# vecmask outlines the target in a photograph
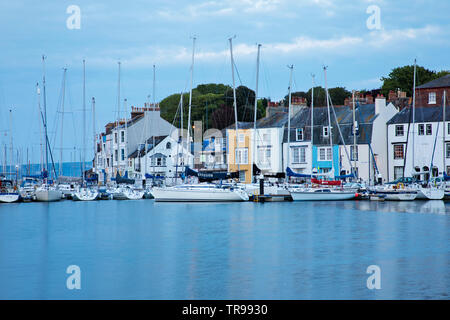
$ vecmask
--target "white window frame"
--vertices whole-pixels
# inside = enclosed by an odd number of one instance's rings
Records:
[[[238,142],[241,143],[245,142],[245,135],[243,133],[239,133],[238,136]]]
[[[248,148],[236,148],[235,151],[235,164],[244,165],[248,164]]]
[[[303,141],[304,139],[303,128],[297,128],[296,131],[296,141]]]
[[[319,147],[318,150],[318,161],[332,161],[332,152],[331,147]],[[320,156],[322,156],[321,152],[323,151],[323,158]]]
[[[358,149],[358,145],[354,146],[355,145],[350,145],[350,155],[351,161],[358,161],[358,155],[359,157]]]
[[[446,144],[446,158],[449,159],[450,159],[450,144],[448,141]]]
[[[418,135],[425,135],[425,125],[423,124],[418,124]]]
[[[404,136],[404,125],[395,125],[395,129],[394,127],[395,132],[395,136]],[[401,127],[401,135],[400,133],[398,129],[400,129]]]
[[[426,135],[432,135],[432,124],[426,124],[426,128],[425,131]],[[428,130],[429,128],[429,132]]]
[[[436,92],[429,92],[428,97],[429,101],[428,99],[428,104],[436,104]]]
[[[394,144],[393,147],[393,156],[394,160],[400,160],[404,159],[405,153],[405,145],[403,144]],[[402,148],[402,155],[401,157],[397,157],[396,154],[396,148],[397,146],[401,146]]]
[[[328,137],[329,135],[329,128],[328,126],[324,126],[323,129],[323,135],[324,137]]]

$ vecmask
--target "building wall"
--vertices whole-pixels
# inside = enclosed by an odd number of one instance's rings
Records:
[[[351,159],[350,145],[345,146],[341,145],[339,146],[340,162],[340,172],[337,174],[344,174],[341,172],[345,170],[345,174],[350,174],[355,163],[356,163],[357,173],[358,171],[358,177],[364,181],[374,181],[375,176],[375,172],[373,164],[373,161],[368,144],[359,144],[357,146],[358,152],[357,161],[350,161],[349,163],[348,156]],[[346,149],[348,154],[347,158]]]
[[[443,158],[445,154],[445,147],[443,144],[443,134],[444,132],[442,122],[429,122],[432,126],[432,131],[431,135],[418,135],[419,122],[415,124],[414,133],[414,145],[413,142],[413,129],[411,124],[408,144],[406,152],[405,175],[407,177],[411,177],[413,172],[413,168],[417,167],[422,171],[424,166],[431,169],[431,166],[434,144],[435,146],[433,161],[433,167],[438,167],[439,175],[450,166],[450,158]],[[404,159],[394,159],[394,149],[393,145],[397,143],[402,143],[406,146],[408,123],[404,124],[397,124],[404,126],[404,136],[395,136],[395,128],[396,124],[392,124],[388,126],[388,139],[389,161],[389,176],[391,181],[394,180],[394,166],[404,166]],[[450,136],[448,128],[450,122],[446,122],[445,129],[446,139],[445,137],[446,143],[450,143]],[[414,166],[413,163],[413,153],[414,155]],[[436,130],[437,132],[437,139],[436,136]]]
[[[252,154],[252,130],[248,129],[238,129],[238,135],[242,134],[244,138],[243,142],[237,142],[237,148],[247,148],[248,152],[248,159],[247,164],[236,164],[235,158],[236,148],[236,133],[234,129],[229,129],[231,130],[227,130],[227,150],[228,172],[235,172],[239,170],[246,177],[242,177],[241,181],[245,183],[252,183],[252,165],[253,161]]]
[[[295,173],[311,174],[312,166],[312,150],[310,141],[297,141],[293,142],[290,142],[289,147],[290,145],[289,160],[287,153],[288,148],[288,144],[286,141],[283,145],[283,156],[285,167],[290,167]],[[294,159],[293,148],[301,147],[305,148],[305,162],[300,162],[294,163]]]
[[[255,164],[265,173],[275,173],[284,172],[282,151],[283,145],[283,127],[279,128],[275,127],[276,128],[264,128],[256,129],[256,149],[251,148],[255,153]],[[265,157],[261,157],[261,153],[257,150],[269,148],[271,149],[269,161],[265,161]],[[265,137],[269,137],[267,141],[264,140]],[[253,128],[252,130],[252,138],[253,136]],[[251,143],[253,146],[253,139]]]
[[[313,168],[316,169],[320,173],[324,172],[324,169],[334,169],[334,173],[335,175],[339,175],[340,170],[339,165],[339,146],[337,145],[333,145],[333,156],[332,161],[320,161],[318,158],[318,149],[322,147],[329,147],[329,145],[314,145],[313,148]]]
[[[447,91],[447,102],[449,98],[448,96],[450,92],[450,87],[446,87],[448,88],[431,88],[420,89],[416,88],[416,106],[441,106],[443,102],[443,97],[444,89]],[[434,104],[429,104],[429,93],[432,93],[433,91],[436,95],[436,103]]]

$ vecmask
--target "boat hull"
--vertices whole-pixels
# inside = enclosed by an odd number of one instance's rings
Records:
[[[290,190],[291,196],[294,201],[331,201],[350,200],[355,198],[356,194],[353,192],[344,191],[344,192],[340,191],[322,192],[311,191],[305,190],[307,191]]]
[[[17,193],[0,193],[0,202],[5,203],[11,203],[16,202],[20,199],[20,195]]]
[[[214,189],[201,190],[176,188],[172,189],[166,188],[153,188],[152,193],[156,201],[161,202],[223,202],[244,201],[248,201],[248,195],[243,191],[239,192],[235,190],[223,189],[218,188]]]
[[[98,192],[85,193],[79,192],[75,192],[72,196],[74,201],[91,201],[96,200],[98,196]]]
[[[46,202],[50,202],[57,201],[61,200],[62,196],[62,194],[59,190],[55,190],[49,189],[51,190],[37,190],[35,194],[36,198],[37,201]]]
[[[444,189],[432,188],[420,188],[418,189],[417,198],[415,199],[430,200],[440,200],[444,199],[445,194],[445,190]]]
[[[392,201],[410,201],[415,200],[417,196],[417,192],[399,191],[398,192],[394,191],[389,191],[387,192],[378,192],[375,194],[379,195],[383,195],[385,199],[385,200]]]

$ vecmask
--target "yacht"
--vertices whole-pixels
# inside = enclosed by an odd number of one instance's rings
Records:
[[[35,194],[37,202],[38,201],[47,202],[58,201],[62,199],[62,192],[59,190],[54,186],[46,184],[43,184],[43,185],[37,188]]]
[[[144,191],[140,190],[134,189],[128,186],[119,186],[113,190],[112,193],[113,199],[118,200],[137,200],[142,199],[144,195]]]
[[[358,195],[352,190],[346,190],[338,188],[316,187],[318,188],[310,187],[303,188],[293,188],[289,189],[291,196],[294,201],[328,201],[345,200],[349,200],[353,199]]]
[[[97,199],[99,195],[99,192],[96,190],[92,188],[90,188],[82,187],[77,191],[72,194],[73,200],[78,201],[92,201]]]
[[[397,185],[391,185],[379,186],[371,188],[369,190],[370,195],[381,196],[386,200],[397,201],[411,201],[416,199],[418,192],[417,190],[409,187],[405,187],[402,183]]]
[[[241,188],[234,186],[228,186],[219,184],[205,183],[200,183],[198,184],[185,184],[171,187],[153,188],[152,193],[156,201],[164,201],[175,202],[179,201],[184,202],[217,202],[240,201],[248,201],[250,196]]]
[[[13,187],[13,184],[11,180],[0,180],[0,202],[6,203],[10,203],[18,201],[20,198],[19,192]]]

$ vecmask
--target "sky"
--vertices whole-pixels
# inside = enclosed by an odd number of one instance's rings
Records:
[[[137,0],[129,1],[107,0],[34,1],[17,0],[0,2],[0,102],[0,156],[3,163],[5,143],[9,149],[11,129],[14,147],[25,161],[27,148],[31,160],[36,163],[40,157],[40,127],[36,89],[36,82],[42,87],[42,54],[46,56],[46,87],[49,136],[56,156],[60,151],[60,136],[63,132],[63,160],[70,161],[80,157],[73,150],[83,147],[82,59],[86,59],[86,133],[87,149],[92,150],[93,128],[90,103],[92,96],[96,99],[95,128],[99,133],[108,121],[114,121],[117,116],[118,61],[121,62],[121,99],[127,98],[128,106],[141,106],[149,99],[158,101],[171,94],[189,90],[189,84],[193,37],[196,38],[193,86],[204,83],[232,83],[229,44],[228,38],[233,37],[233,53],[237,70],[236,85],[244,85],[254,89],[256,82],[256,60],[257,44],[262,44],[258,96],[279,100],[287,94],[289,82],[289,65],[294,65],[293,91],[307,91],[311,86],[313,73],[317,85],[324,86],[323,65],[328,66],[327,77],[329,87],[342,86],[349,90],[380,88],[380,78],[387,75],[395,67],[413,64],[415,58],[421,66],[434,70],[450,70],[449,56],[450,38],[449,1],[403,0],[224,0],[217,1],[203,0]],[[67,68],[66,80],[64,121],[56,121],[60,107],[63,68]],[[71,6],[79,8],[79,29],[76,22]],[[153,97],[153,64],[156,71],[155,94]]]

